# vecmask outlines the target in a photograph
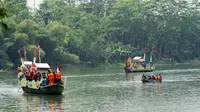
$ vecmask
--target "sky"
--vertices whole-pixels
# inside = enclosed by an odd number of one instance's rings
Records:
[[[39,9],[37,8],[39,8],[39,4],[43,2],[43,0],[32,0],[27,0],[27,6],[33,9],[34,7],[34,1],[35,1],[35,8]]]

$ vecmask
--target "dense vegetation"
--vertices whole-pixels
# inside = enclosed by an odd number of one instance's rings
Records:
[[[178,61],[195,58],[200,56],[200,2],[195,0],[190,3],[183,0],[90,0],[90,2],[82,1],[78,6],[74,0],[44,0],[44,3],[40,5],[40,9],[32,12],[26,5],[26,0],[4,0],[2,7],[6,7],[7,15],[9,17],[1,16],[0,15],[3,25],[8,25],[9,31],[2,27],[0,33],[0,68],[4,69],[11,68],[20,64],[19,56],[17,52],[18,48],[23,51],[24,46],[27,50],[27,58],[32,61],[33,55],[33,49],[36,48],[36,43],[40,42],[42,50],[41,53],[42,62],[68,64],[77,64],[81,63],[93,65],[94,66],[103,63],[108,63],[123,62],[126,57],[129,56],[142,55],[145,47],[147,48],[147,55],[149,55],[151,50],[152,45],[155,46],[154,59],[165,58],[173,58]]]

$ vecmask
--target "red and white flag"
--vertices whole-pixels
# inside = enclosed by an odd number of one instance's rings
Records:
[[[60,73],[60,64],[58,64],[57,69],[57,73]]]

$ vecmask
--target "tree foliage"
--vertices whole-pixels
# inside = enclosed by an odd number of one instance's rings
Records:
[[[143,49],[147,47],[147,56],[150,55],[151,47],[155,45],[154,59],[165,58],[173,58],[179,61],[196,58],[200,56],[200,12],[200,1],[171,0],[165,1],[167,0],[91,0],[90,2],[82,1],[78,3],[76,0],[46,0],[40,5],[40,9],[32,13],[26,5],[26,0],[7,0],[2,2],[7,8],[0,8],[0,18],[9,28],[8,32],[3,28],[1,28],[0,37],[1,49],[0,53],[1,61],[0,68],[4,68],[3,64],[9,62],[8,67],[16,66],[20,64],[19,57],[17,54],[17,50],[23,50],[24,46],[28,51],[28,59],[32,60],[33,51],[36,47],[36,43],[40,41],[41,47],[42,61],[50,63],[75,64],[84,63],[88,63],[93,66],[103,63],[108,62],[110,63],[121,62],[129,56],[139,56],[143,55]]]

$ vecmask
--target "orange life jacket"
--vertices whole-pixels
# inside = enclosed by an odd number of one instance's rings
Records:
[[[54,84],[54,74],[52,73],[50,73],[48,77],[49,83],[50,85]]]
[[[157,80],[161,80],[160,76],[157,76]]]
[[[31,76],[30,73],[27,73],[26,76],[29,77]]]
[[[61,79],[61,75],[58,71],[58,73],[56,73],[56,79]]]

